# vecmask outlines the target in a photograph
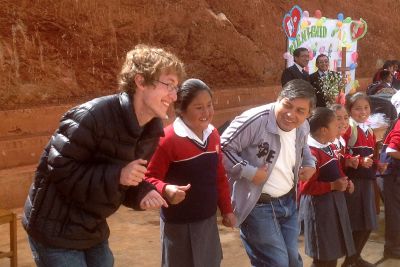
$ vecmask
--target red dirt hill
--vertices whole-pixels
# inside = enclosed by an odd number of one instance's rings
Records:
[[[215,0],[167,0],[163,1],[125,0],[82,0],[78,1],[62,0],[0,0],[0,109],[4,110],[48,104],[66,103],[113,92],[117,89],[116,77],[126,52],[136,44],[141,42],[164,47],[180,56],[187,65],[188,75],[203,79],[214,88],[277,84],[284,66],[283,53],[287,42],[281,27],[283,15],[296,3],[312,14],[319,8],[325,17],[335,17],[340,12],[355,19],[362,18],[368,22],[368,33],[359,43],[359,66],[357,72],[357,77],[371,77],[380,63],[386,59],[400,58],[398,27],[399,28],[400,1],[381,0],[375,8],[367,1],[355,0],[321,1],[311,0],[307,1]]]

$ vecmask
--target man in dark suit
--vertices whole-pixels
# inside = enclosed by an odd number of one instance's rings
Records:
[[[282,87],[289,81],[291,80],[298,79],[302,79],[308,81],[309,81],[309,74],[303,69],[308,65],[309,59],[309,53],[307,49],[302,47],[295,49],[293,53],[294,59],[294,65],[284,70],[281,77],[281,81]]]
[[[316,65],[318,69],[318,70],[310,75],[310,81],[316,91],[317,102],[316,105],[318,107],[325,107],[327,106],[327,102],[324,96],[324,93],[322,89],[321,78],[329,73],[329,57],[323,54],[320,54],[316,59]]]

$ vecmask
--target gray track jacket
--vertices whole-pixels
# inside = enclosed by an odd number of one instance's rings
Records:
[[[260,166],[267,165],[267,175],[270,175],[278,157],[281,145],[274,111],[275,103],[269,104],[250,109],[234,119],[221,136],[221,142],[223,153],[223,162],[226,169],[229,180],[231,192],[231,199],[238,225],[242,223],[254,207],[261,194],[263,185],[255,185],[250,181]],[[296,160],[294,172],[295,186],[297,185],[298,175],[300,166],[315,167],[315,159],[311,154],[307,142],[307,138],[309,131],[309,125],[306,120],[296,131]]]

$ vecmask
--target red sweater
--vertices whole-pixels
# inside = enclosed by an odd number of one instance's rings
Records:
[[[312,177],[307,181],[303,182],[302,180],[300,183],[300,194],[316,195],[320,195],[325,194],[331,192],[331,187],[330,182],[333,182],[338,179],[345,176],[340,166],[340,162],[335,151],[337,148],[333,144],[329,146],[324,148],[318,148],[310,146],[311,153],[317,159],[316,166],[316,171]]]
[[[217,204],[220,209],[222,214],[232,213],[232,208],[230,200],[230,192],[227,177],[222,162],[222,155],[220,145],[220,136],[215,128],[204,145],[198,143],[186,137],[180,137],[174,132],[173,125],[169,125],[164,129],[165,137],[161,138],[158,146],[148,166],[146,176],[146,180],[156,186],[158,192],[163,193],[164,189],[167,184],[183,185],[190,183],[191,187],[187,192],[185,200],[176,205],[172,205],[168,208],[162,208],[161,216],[166,221],[171,222],[182,223],[195,221],[207,218],[215,214]]]
[[[354,145],[350,147],[348,143],[351,135],[351,127],[349,127],[343,137],[346,143],[346,150],[350,155],[355,156],[360,155],[360,162],[364,156],[366,157],[374,153],[374,150],[376,142],[375,136],[367,130],[367,134],[363,132],[363,130],[357,125],[357,139]],[[374,165],[369,168],[363,168],[360,163],[357,169],[349,168],[346,169],[346,173],[351,179],[358,178],[375,179],[376,165],[379,161],[374,160]]]

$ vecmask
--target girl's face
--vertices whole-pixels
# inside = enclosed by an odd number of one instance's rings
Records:
[[[335,111],[335,112],[338,123],[339,134],[338,135],[340,136],[344,134],[349,126],[349,117],[347,112],[345,108],[341,108]]]
[[[339,130],[338,131],[339,126],[338,121],[336,118],[337,117],[333,117],[328,125],[326,133],[326,141],[328,142],[332,142],[337,138]]]
[[[181,113],[182,119],[189,128],[198,136],[202,139],[203,132],[208,126],[211,122],[214,114],[213,104],[212,103],[212,99],[208,91],[202,90],[201,92],[200,90],[187,107],[187,109]]]
[[[370,107],[369,102],[365,99],[361,98],[357,100],[356,101],[350,111],[350,115],[355,121],[359,123],[363,123],[367,120],[370,115]]]

